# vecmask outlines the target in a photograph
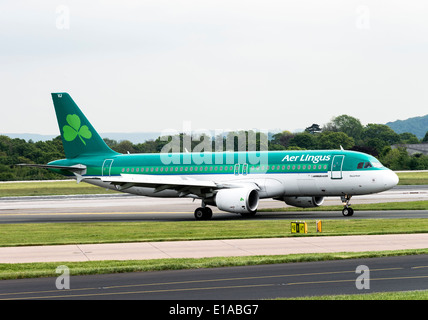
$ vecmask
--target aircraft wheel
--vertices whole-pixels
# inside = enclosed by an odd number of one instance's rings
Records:
[[[205,207],[205,208],[200,207],[195,210],[194,215],[196,220],[207,220],[211,219],[212,215],[212,211],[209,207]]]
[[[345,207],[342,211],[343,216],[352,216],[354,212],[354,210],[350,207]]]

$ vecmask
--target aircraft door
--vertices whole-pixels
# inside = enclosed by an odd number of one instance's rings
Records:
[[[240,164],[235,164],[234,173],[236,176],[240,174]]]
[[[114,160],[112,159],[106,159],[103,164],[102,171],[102,176],[110,176],[111,174],[111,170],[112,164]]]
[[[247,175],[248,171],[248,165],[246,162],[244,165],[243,163],[242,169],[242,173],[243,175]]]
[[[235,164],[234,170],[234,174],[237,176],[242,174],[243,175],[247,175],[248,173],[248,164],[246,163],[242,164]]]
[[[342,179],[342,168],[345,155],[335,155],[333,158],[332,162],[331,173],[331,179]]]

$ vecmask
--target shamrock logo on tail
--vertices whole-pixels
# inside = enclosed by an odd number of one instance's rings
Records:
[[[89,139],[92,137],[92,133],[86,125],[81,126],[81,121],[78,115],[74,114],[71,114],[67,115],[66,120],[68,124],[63,127],[64,135],[64,139],[67,141],[73,141],[78,136],[83,143],[85,145],[86,145],[86,141],[82,138]]]

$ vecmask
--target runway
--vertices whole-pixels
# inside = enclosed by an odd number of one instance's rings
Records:
[[[418,290],[428,289],[428,256],[424,255],[395,257],[281,264],[188,270],[115,274],[114,275],[70,276],[70,289],[59,290],[55,288],[56,278],[44,278],[1,281],[0,299],[118,299],[165,300],[162,304],[144,305],[151,308],[158,307],[156,315],[165,315],[178,304],[183,305],[183,300],[206,300],[202,314],[208,316],[214,313],[214,305],[227,305],[230,299],[233,305],[239,304],[238,300],[252,300],[249,304],[272,308],[281,308],[285,306],[279,303],[267,305],[253,300],[285,297],[295,297],[321,295],[356,294],[387,291]],[[187,302],[186,306],[202,305],[196,302]],[[258,314],[265,314],[268,310],[260,309]],[[365,271],[357,273],[357,268]]]
[[[152,198],[136,196],[125,194],[116,194],[114,195],[61,196],[2,198],[0,202],[0,223],[27,223],[50,222],[84,222],[107,221],[189,221],[194,220],[193,211],[200,205],[199,201],[194,201],[190,199]],[[353,197],[351,203],[355,205],[362,203],[374,203],[379,202],[428,200],[428,186],[400,186],[388,191],[377,194]],[[314,212],[306,211],[301,212],[257,213],[256,219],[337,219],[343,219],[341,212]],[[428,210],[420,211],[382,211],[377,212],[359,211],[357,207],[352,219],[365,218],[415,218],[428,217]],[[230,219],[241,219],[241,215],[222,212],[213,206],[213,220]],[[262,199],[258,208],[282,208],[287,206],[284,202],[268,199]],[[342,205],[339,197],[325,198],[324,205]]]

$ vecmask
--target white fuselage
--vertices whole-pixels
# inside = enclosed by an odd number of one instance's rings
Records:
[[[334,178],[331,172],[321,173],[279,173],[259,174],[237,175],[230,174],[200,175],[190,175],[192,176],[181,175],[181,177],[188,177],[195,180],[208,181],[215,181],[219,183],[238,185],[241,184],[255,184],[259,189],[259,194],[260,198],[278,198],[286,196],[331,196],[354,195],[360,195],[376,193],[391,189],[398,183],[398,178],[396,174],[389,170],[378,170],[376,171],[343,171],[340,178]],[[168,189],[157,192],[155,188],[134,186],[123,190],[123,192],[144,196],[155,197],[180,197],[180,192]],[[112,185],[95,178],[86,177],[84,181],[98,186],[115,190],[117,189]],[[187,197],[196,197],[188,193]]]

